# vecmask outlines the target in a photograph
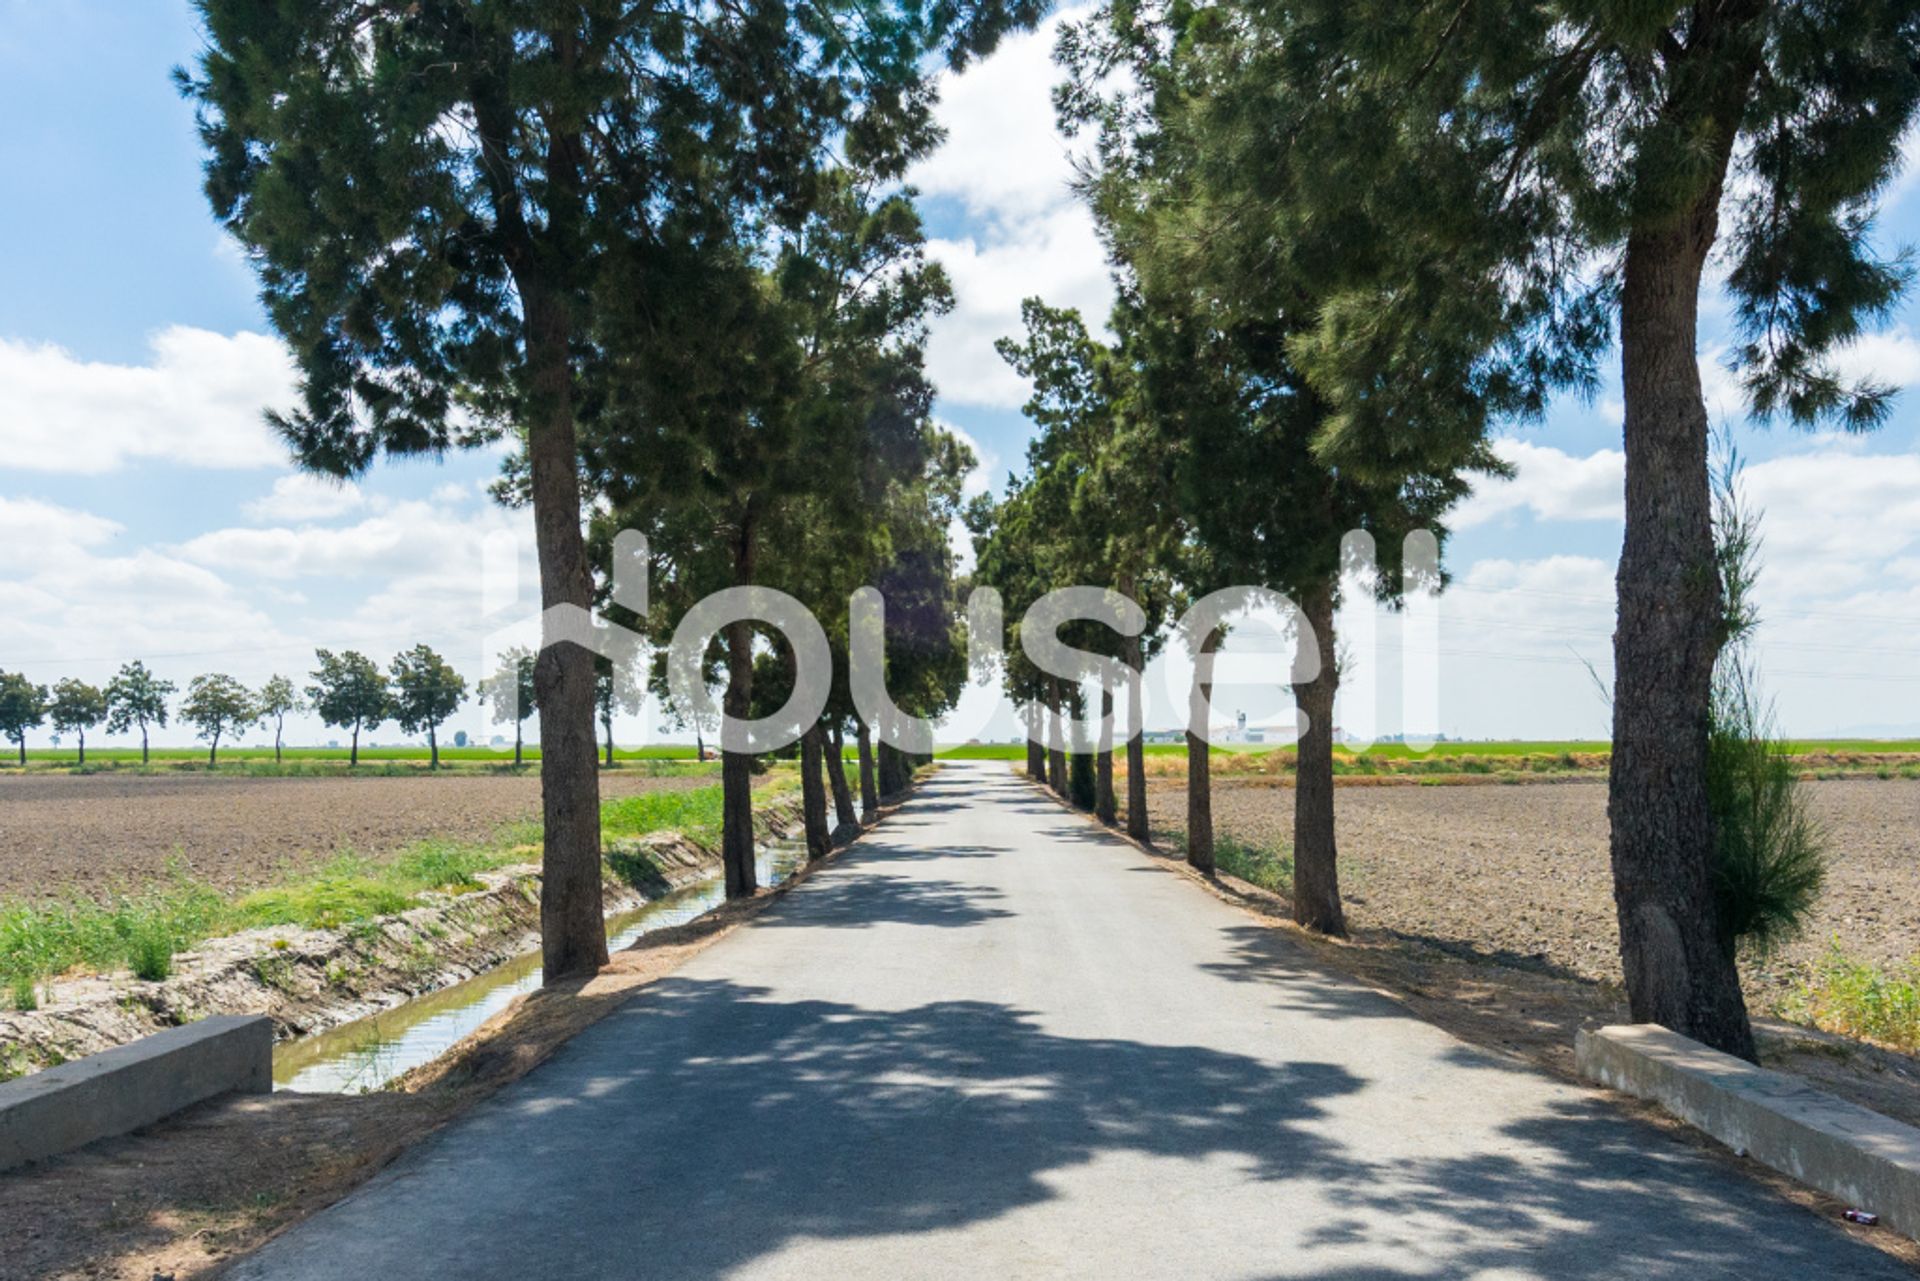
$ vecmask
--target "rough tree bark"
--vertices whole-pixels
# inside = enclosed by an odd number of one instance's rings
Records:
[[[727,750],[723,731],[721,752],[723,793],[722,848],[727,898],[750,896],[757,888],[751,789],[752,755]],[[725,713],[741,721],[751,717],[753,627],[744,619],[726,626],[728,682],[724,698]],[[736,537],[734,582],[742,586],[752,584],[754,567],[753,515],[750,508],[742,517]]]
[[[1295,698],[1309,721],[1297,745],[1294,798],[1294,828],[1293,915],[1296,922],[1324,934],[1344,937],[1347,931],[1339,889],[1333,779],[1334,707],[1339,682],[1334,627],[1334,590],[1331,582],[1315,587],[1303,601],[1303,622],[1297,642],[1303,654],[1310,646],[1320,669],[1314,680],[1294,683]]]
[[[1109,679],[1103,674],[1101,696],[1102,723],[1099,732],[1096,762],[1096,790],[1095,815],[1101,823],[1112,827],[1117,819],[1117,805],[1113,786],[1112,719],[1113,709],[1113,693]]]
[[[1048,784],[1057,795],[1064,797],[1068,795],[1068,783],[1061,710],[1062,696],[1059,679],[1050,677],[1049,686],[1048,751],[1047,756]]]
[[[1125,640],[1125,661],[1129,669],[1128,684],[1128,720],[1126,746],[1128,799],[1126,831],[1129,835],[1144,842],[1150,836],[1144,749],[1144,710],[1142,704],[1144,660],[1139,636],[1127,636]]]
[[[1032,700],[1025,707],[1027,770],[1030,779],[1045,782],[1047,773],[1047,763],[1046,752],[1042,739],[1041,715],[1038,700]]]
[[[858,817],[846,772],[843,729],[837,721],[831,727],[828,738],[829,767],[827,771],[835,809],[836,823],[841,828],[858,827]]]
[[[1725,1052],[1753,1060],[1756,1051],[1732,952],[1723,939],[1713,892],[1714,825],[1705,784],[1711,676],[1723,637],[1721,592],[1714,560],[1707,429],[1697,361],[1697,301],[1702,269],[1716,232],[1717,183],[1712,198],[1675,226],[1631,235],[1625,261],[1621,309],[1626,471],[1625,537],[1617,574],[1618,607],[1609,802],[1612,863],[1623,967],[1633,1021],[1659,1023]]]
[[[544,830],[541,902],[544,983],[595,971],[607,961],[602,899],[598,780],[594,736],[594,669],[592,652],[573,644],[543,645],[535,665],[536,704],[542,743],[541,783]],[[530,480],[543,609],[569,605],[584,610],[591,606],[591,582],[580,517],[580,490],[571,362],[572,318],[558,293],[530,281],[520,290],[527,332],[527,357],[535,419],[528,434]],[[565,152],[566,140],[556,138],[552,149]],[[561,154],[553,163],[565,168],[570,158]]]
[[[1213,829],[1211,812],[1209,744],[1204,736],[1210,709],[1212,657],[1221,641],[1220,629],[1216,628],[1205,637],[1196,660],[1190,695],[1189,724],[1186,735],[1187,755],[1187,862],[1197,870],[1211,875],[1215,868]]]
[[[879,801],[871,729],[863,719],[856,719],[856,737],[861,789],[861,820],[863,824],[873,822],[877,816]]]
[[[824,736],[821,726],[816,722],[802,735],[800,743],[803,804],[803,816],[809,860],[825,857],[833,849],[828,814],[827,790],[824,776]]]

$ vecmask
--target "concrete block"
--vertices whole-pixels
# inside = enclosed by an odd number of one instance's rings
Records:
[[[98,1139],[123,1134],[153,1123],[204,1100],[229,1092],[263,1093],[272,1091],[273,1022],[256,1016],[214,1016],[0,1085],[0,1170],[71,1150]]]
[[[1798,1078],[1760,1068],[1656,1025],[1626,1025],[1577,1034],[1576,1064],[1583,1077],[1650,1101],[1751,1158],[1851,1205],[1877,1214],[1885,1224],[1909,1236],[1920,1237],[1920,1130],[1820,1091]]]

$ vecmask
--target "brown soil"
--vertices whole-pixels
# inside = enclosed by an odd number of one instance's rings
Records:
[[[110,894],[164,877],[176,866],[225,890],[253,888],[348,850],[376,857],[428,837],[486,841],[507,824],[539,817],[538,774],[422,774],[397,776],[260,778],[208,775],[21,775],[0,777],[0,897]],[[649,777],[645,772],[616,770],[601,774],[602,796],[710,785],[717,779],[698,777]]]
[[[812,874],[823,863],[804,868],[780,886],[719,908],[693,922],[645,936],[592,979],[554,986],[520,998],[440,1059],[411,1073],[386,1092],[355,1096],[277,1094],[217,1099],[137,1134],[99,1142],[74,1153],[0,1175],[0,1281],[90,1279],[128,1281],[211,1275],[305,1217],[342,1197],[443,1124],[543,1062],[566,1040],[615,1010],[638,989],[672,972]]]
[[[1464,954],[1599,981],[1619,981],[1617,929],[1612,898],[1604,785],[1570,781],[1561,785],[1339,788],[1336,793],[1343,891],[1354,927],[1384,930]],[[1885,965],[1901,965],[1920,950],[1920,780],[1808,781],[1813,810],[1830,833],[1833,858],[1824,895],[1806,931],[1767,963],[1747,966],[1749,986],[1759,1008],[1768,1009],[1790,993],[1807,964],[1823,955],[1836,938],[1849,953]],[[1213,810],[1217,834],[1253,844],[1285,848],[1290,844],[1293,791],[1254,780],[1215,780]],[[1185,822],[1184,780],[1152,778],[1149,803],[1156,838],[1172,847]]]

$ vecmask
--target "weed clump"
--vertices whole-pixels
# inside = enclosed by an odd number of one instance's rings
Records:
[[[1847,955],[1836,941],[1782,1010],[1790,1016],[1836,1034],[1875,1041],[1909,1053],[1920,1050],[1920,957],[1891,972]]]

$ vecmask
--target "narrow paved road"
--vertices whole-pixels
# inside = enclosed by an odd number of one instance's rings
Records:
[[[246,1278],[829,1278],[1482,1278],[1894,1278],[1910,1273],[1712,1160],[1615,1112],[1594,1096],[1481,1054],[1359,987],[1317,971],[1272,932],[1055,806],[996,763],[946,766],[899,814],[783,902],[569,1044],[553,1060],[341,1203],[279,1239],[234,1274]]]

